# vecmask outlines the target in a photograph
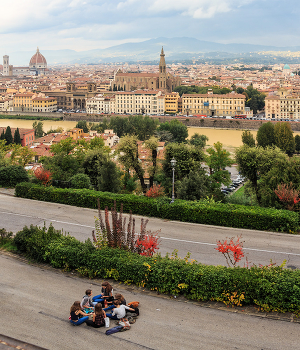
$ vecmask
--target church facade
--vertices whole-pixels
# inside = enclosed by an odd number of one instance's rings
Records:
[[[131,91],[136,90],[144,89],[151,90],[161,90],[165,92],[172,92],[175,87],[181,85],[181,79],[167,72],[164,51],[162,47],[160,56],[159,69],[159,73],[126,73],[118,70],[115,75],[111,85],[113,90]]]

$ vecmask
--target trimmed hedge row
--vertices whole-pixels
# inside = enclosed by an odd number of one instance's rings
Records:
[[[30,258],[50,264],[56,268],[62,268],[70,270],[76,270],[83,276],[102,278],[109,278],[129,284],[133,283],[163,293],[175,295],[183,295],[187,298],[194,300],[209,301],[221,301],[228,305],[254,304],[266,311],[291,312],[300,313],[300,271],[275,267],[229,268],[221,266],[211,266],[196,263],[174,257],[163,257],[159,256],[149,257],[142,256],[124,250],[110,248],[96,249],[89,239],[84,243],[68,235],[64,236],[50,226],[48,230],[31,226],[30,228],[26,227],[15,235],[14,242],[20,251],[26,254]]]
[[[122,202],[123,204],[123,211],[128,212],[131,210],[133,214],[157,217],[166,219],[220,226],[261,230],[287,232],[295,232],[299,230],[299,218],[298,214],[290,211],[230,204],[209,204],[198,202],[192,202],[177,199],[174,203],[170,204],[168,199],[154,199],[140,196],[125,194],[116,194],[84,189],[80,190],[76,189],[63,189],[52,187],[46,187],[29,183],[21,183],[16,186],[15,192],[16,196],[20,197],[84,207],[97,209],[97,199],[100,198],[101,209],[107,206],[111,209],[116,199],[118,211]]]

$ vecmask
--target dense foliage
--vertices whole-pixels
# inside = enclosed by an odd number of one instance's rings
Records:
[[[10,166],[1,167],[0,170],[0,186],[5,187],[15,187],[18,183],[22,182],[26,182],[30,180],[26,171],[22,166],[16,165],[8,165]]]
[[[154,199],[143,196],[139,196],[126,194],[114,194],[107,192],[99,192],[85,189],[81,190],[75,189],[62,189],[51,187],[46,187],[28,183],[17,184],[15,191],[16,196],[20,197],[71,205],[92,208],[96,209],[98,197],[100,200],[101,208],[107,207],[112,208],[116,199],[117,204],[118,211],[122,202],[124,212],[130,212],[146,216],[160,217],[166,219],[175,220],[221,226],[273,231],[290,232],[298,231],[299,225],[299,219],[298,214],[290,211],[265,208],[223,204],[222,203],[190,202],[178,199],[173,204],[169,204],[170,200],[166,198],[160,199]]]
[[[232,268],[204,265],[187,259],[180,259],[175,253],[170,256],[162,257],[156,254],[152,257],[139,255],[126,250],[115,248],[108,248],[96,249],[89,239],[83,243],[70,236],[62,235],[51,226],[47,229],[31,226],[30,228],[26,227],[15,235],[14,242],[18,249],[32,259],[50,264],[56,268],[63,268],[69,270],[76,270],[79,274],[93,278],[109,278],[129,284],[131,283],[163,293],[175,295],[183,295],[189,299],[203,301],[220,301],[228,305],[254,304],[266,311],[289,312],[299,313],[300,307],[300,270],[285,269],[281,266],[269,266],[245,268],[236,267]]]

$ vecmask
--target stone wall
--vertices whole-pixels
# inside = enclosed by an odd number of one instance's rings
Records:
[[[158,119],[160,123],[172,120],[173,119],[177,119],[189,127],[195,127],[218,128],[231,129],[254,130],[258,130],[260,126],[264,123],[269,122],[266,120],[256,120],[234,119],[206,118],[181,118],[169,116],[152,116],[152,118]],[[110,116],[97,115],[93,114],[88,115],[77,113],[79,114],[64,114],[64,120],[74,121],[85,120],[89,122],[102,122],[104,118],[109,118]],[[300,131],[300,122],[289,122],[293,131]],[[276,121],[272,121],[273,124],[277,123]]]

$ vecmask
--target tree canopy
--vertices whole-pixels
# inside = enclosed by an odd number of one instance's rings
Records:
[[[169,123],[169,121],[160,124],[157,130],[160,132],[161,131],[166,131],[170,132],[173,136],[173,140],[178,143],[185,142],[187,137],[188,137],[188,130],[186,125],[176,119],[172,119]]]

